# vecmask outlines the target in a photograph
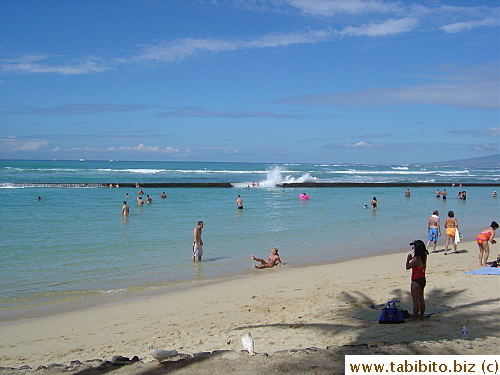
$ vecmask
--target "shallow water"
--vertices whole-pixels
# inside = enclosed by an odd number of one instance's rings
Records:
[[[0,279],[0,309],[8,310],[21,307],[38,306],[60,300],[75,301],[84,297],[106,294],[119,295],[128,291],[167,286],[192,285],[200,282],[253,272],[250,254],[267,258],[271,247],[278,247],[283,260],[291,266],[323,263],[405,249],[413,239],[426,239],[427,217],[437,208],[443,220],[448,210],[454,210],[465,240],[472,240],[477,232],[499,217],[499,200],[491,196],[492,187],[467,187],[468,199],[464,201],[455,198],[461,187],[448,187],[449,199],[445,201],[434,197],[435,187],[411,188],[411,198],[405,198],[403,188],[312,188],[305,191],[312,197],[307,201],[299,200],[300,189],[267,187],[270,171],[263,170],[260,175],[251,176],[262,183],[260,188],[245,189],[183,188],[168,189],[166,199],[159,198],[163,189],[144,189],[155,201],[140,207],[136,205],[137,190],[121,188],[53,188],[33,187],[0,189],[0,203],[2,210],[0,261],[2,268]],[[204,220],[203,238],[205,254],[202,263],[191,263],[192,232],[198,220]],[[130,203],[130,216],[125,218],[119,215],[124,198]],[[379,201],[379,208],[375,210],[363,208],[375,195]],[[237,210],[235,202],[238,193],[243,197],[245,209]],[[299,178],[309,172],[301,170]],[[33,178],[42,181],[36,172]],[[445,244],[443,236],[438,244]]]

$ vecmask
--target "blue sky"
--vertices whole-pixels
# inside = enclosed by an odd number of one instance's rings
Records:
[[[431,162],[484,156],[499,152],[499,1],[423,0],[412,1],[356,0],[55,0],[1,0],[0,11],[0,159],[90,159],[257,162],[366,163],[391,164]]]

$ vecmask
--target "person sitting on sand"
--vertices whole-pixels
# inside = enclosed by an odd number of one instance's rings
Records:
[[[413,311],[412,320],[417,321],[422,319],[424,315],[426,306],[424,296],[424,289],[426,285],[425,270],[426,272],[426,263],[428,252],[422,240],[417,240],[412,243],[414,250],[414,254],[408,254],[406,262],[406,270],[412,269],[411,280],[411,286],[410,286],[413,303]]]
[[[275,266],[278,263],[282,264],[282,262],[279,256],[277,248],[273,248],[267,262],[264,260],[260,258],[256,258],[252,253],[251,255],[251,259],[261,263],[261,265],[255,265],[254,268],[260,269],[267,268],[271,268]]]

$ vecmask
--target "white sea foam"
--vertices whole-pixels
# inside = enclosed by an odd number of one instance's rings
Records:
[[[118,293],[127,291],[127,289],[121,288],[119,289],[103,290],[99,290],[99,292],[105,294]]]
[[[0,183],[0,189],[18,189],[26,187],[24,186],[17,186],[11,183]]]
[[[96,169],[100,172],[125,172],[129,173],[146,174],[155,174],[165,172],[168,170],[162,169],[139,169],[141,168],[133,169],[113,169],[107,168],[105,169]]]
[[[168,173],[191,174],[254,174],[265,173],[264,169],[260,171],[254,170],[223,170],[201,169],[149,169],[145,168],[143,169],[139,168],[131,169],[121,169],[101,168],[96,171],[102,172],[106,172],[117,173],[121,172],[125,173],[148,174]]]
[[[317,182],[317,178],[310,175],[310,173],[304,173],[301,177],[295,178],[290,175],[283,176],[283,173],[286,172],[284,168],[276,166],[267,170],[265,179],[261,181],[255,181],[258,182],[258,187],[266,188],[275,187],[282,184],[287,183],[298,183],[313,182]],[[244,182],[242,183],[235,183],[231,184],[235,187],[255,186],[255,182]]]
[[[422,170],[418,171],[402,170],[385,170],[387,171],[379,170],[367,170],[349,169],[347,170],[326,171],[322,173],[331,174],[345,174],[368,175],[419,175],[436,174],[445,173],[455,175],[463,175],[464,173],[468,173],[468,171],[450,171],[446,172],[440,171],[432,171]]]

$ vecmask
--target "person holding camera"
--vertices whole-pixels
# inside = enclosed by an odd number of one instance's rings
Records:
[[[406,270],[412,269],[411,280],[411,284],[410,286],[413,303],[413,310],[412,321],[417,321],[422,319],[424,315],[426,306],[424,296],[424,289],[426,285],[426,279],[425,275],[426,269],[426,264],[428,252],[423,241],[417,240],[410,244],[414,250],[414,254],[408,254],[406,261]]]

